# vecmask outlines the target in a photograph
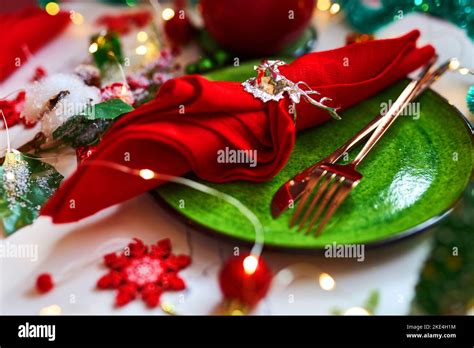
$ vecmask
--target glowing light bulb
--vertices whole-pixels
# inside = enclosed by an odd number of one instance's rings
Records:
[[[59,6],[56,2],[50,2],[45,5],[45,10],[49,15],[53,16],[57,15],[60,11],[60,7]]]
[[[460,67],[460,63],[458,59],[455,58],[450,61],[449,68],[452,70],[456,70]]]
[[[141,45],[137,47],[135,51],[136,51],[136,54],[141,55],[145,55],[148,51],[147,47],[143,45]]]
[[[231,315],[234,316],[243,316],[244,314],[244,312],[240,309],[235,309],[231,311]]]
[[[465,75],[469,74],[469,69],[467,68],[461,68],[460,67],[459,72],[461,75]]]
[[[155,177],[155,173],[151,170],[147,169],[144,169],[140,170],[139,174],[143,179],[148,180],[153,179]]]
[[[161,307],[163,311],[169,314],[174,315],[176,314],[175,308],[172,303],[167,302],[165,302],[161,304]]]
[[[78,12],[72,11],[70,17],[72,22],[76,25],[80,25],[84,23],[84,18],[82,14]]]
[[[317,7],[318,9],[322,11],[326,11],[330,9],[331,5],[331,1],[329,0],[318,0]]]
[[[163,10],[162,15],[163,20],[167,21],[171,19],[175,16],[175,12],[174,10],[170,8],[167,8]]]
[[[61,314],[62,310],[60,306],[58,305],[50,305],[52,306],[45,307],[40,310],[39,314],[42,315],[57,315]]]
[[[244,270],[246,274],[250,275],[254,274],[257,268],[258,264],[258,258],[252,255],[249,255],[244,259],[243,264]]]
[[[370,315],[370,314],[365,308],[359,307],[353,307],[351,308],[350,308],[343,314],[347,316],[353,315],[351,316],[359,316]]]
[[[335,14],[337,14],[339,12],[341,8],[339,4],[338,3],[334,3],[330,8],[329,12],[334,15]]]
[[[146,32],[142,31],[141,31],[137,33],[137,40],[141,42],[144,42],[148,40],[148,34]]]
[[[336,285],[336,283],[335,281],[329,274],[325,273],[321,273],[319,277],[319,282],[320,286],[323,290],[330,291],[334,289]]]
[[[89,47],[89,52],[92,54],[98,51],[98,44],[94,42],[95,43],[92,43]]]

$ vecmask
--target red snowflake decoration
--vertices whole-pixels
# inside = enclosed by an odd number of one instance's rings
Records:
[[[119,253],[112,253],[104,256],[104,263],[111,270],[99,279],[97,283],[98,288],[103,289],[117,289],[115,304],[118,306],[123,306],[140,296],[147,305],[152,308],[156,307],[160,302],[160,297],[163,292],[168,291],[177,291],[185,289],[185,282],[178,276],[178,272],[188,266],[191,261],[190,257],[186,255],[176,255],[172,254],[172,247],[169,239],[165,239],[158,242],[154,245],[148,246],[144,244],[140,239],[135,238],[133,242],[129,244],[127,249]]]

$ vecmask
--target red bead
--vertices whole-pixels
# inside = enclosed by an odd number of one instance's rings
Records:
[[[260,257],[258,261],[257,268],[253,274],[247,274],[244,269],[244,261],[248,254],[230,258],[221,270],[219,277],[219,281],[221,289],[226,299],[237,300],[247,305],[252,306],[256,305],[268,292],[272,279],[272,274],[270,269],[264,260]]]
[[[36,286],[37,290],[41,293],[46,293],[50,291],[54,288],[54,285],[52,277],[49,273],[44,273],[40,275],[39,275],[36,282]]]

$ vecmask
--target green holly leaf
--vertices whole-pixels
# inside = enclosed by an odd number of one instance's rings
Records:
[[[134,108],[120,99],[113,99],[88,107],[80,114],[89,120],[108,119],[114,119],[126,113],[130,112],[134,110]]]
[[[31,155],[25,155],[15,151],[6,154],[4,163],[0,168],[0,217],[3,223],[4,230],[8,236],[20,228],[33,223],[38,216],[41,208],[58,187],[63,177],[50,165],[41,161],[37,156]]]
[[[88,107],[81,113],[70,118],[53,132],[53,138],[68,144],[75,148],[83,146],[91,145],[97,142],[117,117],[118,117],[135,109],[132,106],[119,99],[111,99],[111,100]]]

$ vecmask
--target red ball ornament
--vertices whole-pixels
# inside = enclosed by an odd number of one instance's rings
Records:
[[[266,263],[262,258],[258,258],[252,255],[247,254],[230,258],[225,264],[220,273],[219,278],[220,287],[226,299],[239,301],[243,304],[251,307],[256,305],[268,292],[272,279],[272,274],[270,269]]]
[[[179,0],[175,0],[174,5],[174,15],[170,18],[164,21],[164,31],[174,50],[178,50],[182,46],[188,43],[192,38],[194,36],[195,30],[191,23],[185,10],[186,1]]]
[[[36,286],[37,290],[41,293],[46,293],[50,291],[54,288],[54,283],[51,274],[47,273],[42,273],[44,274],[39,275],[36,282]]]
[[[309,24],[315,4],[315,0],[201,0],[202,15],[208,31],[219,44],[235,53],[247,56],[261,56],[270,55],[279,51],[297,39],[303,32]]]

